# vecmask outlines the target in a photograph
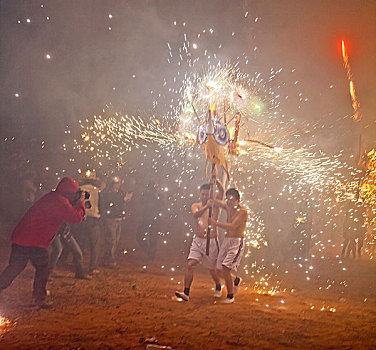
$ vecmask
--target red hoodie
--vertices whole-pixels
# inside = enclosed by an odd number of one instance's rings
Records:
[[[78,189],[78,183],[67,176],[61,180],[56,189],[45,195],[34,204],[26,213],[13,231],[11,239],[12,243],[23,246],[40,247],[46,247],[51,244],[60,226],[63,222],[72,223],[77,223],[81,222],[85,214],[85,208],[83,202],[79,199],[74,206],[70,203]]]

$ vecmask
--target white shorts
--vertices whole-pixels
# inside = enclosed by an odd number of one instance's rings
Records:
[[[209,256],[206,255],[206,244],[207,240],[206,238],[194,237],[191,245],[188,260],[191,259],[195,260],[204,265],[210,270],[214,270],[216,266],[216,263],[219,251],[219,244],[217,238],[210,238]]]
[[[244,251],[244,247],[243,238],[225,237],[221,245],[217,260],[217,264],[216,268],[219,270],[223,269],[223,265],[224,266],[236,272],[241,260]]]

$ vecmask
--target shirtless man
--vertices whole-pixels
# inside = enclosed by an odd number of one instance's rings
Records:
[[[220,298],[222,293],[220,280],[216,271],[216,262],[219,250],[219,245],[217,237],[217,230],[215,227],[211,227],[210,234],[209,256],[206,255],[206,249],[207,239],[206,235],[208,230],[209,212],[209,207],[213,206],[212,211],[212,217],[217,220],[219,216],[220,208],[213,205],[213,200],[210,199],[210,184],[205,184],[200,187],[200,202],[192,203],[191,210],[192,214],[196,222],[196,233],[193,239],[189,253],[187,266],[185,274],[184,285],[184,292],[175,291],[175,295],[185,301],[189,300],[190,287],[193,280],[193,272],[196,266],[202,263],[207,266],[216,285],[214,296],[216,298]],[[224,189],[220,181],[216,179],[216,174],[214,173],[211,178],[211,184],[217,183],[218,193],[215,200],[223,200]]]
[[[222,302],[228,304],[229,304],[234,302],[234,295],[238,290],[241,281],[241,277],[236,277],[231,273],[232,271],[236,272],[244,251],[243,240],[244,242],[244,233],[246,226],[248,215],[246,208],[240,205],[240,194],[236,189],[232,188],[226,191],[226,201],[215,201],[217,205],[225,209],[227,213],[227,222],[225,223],[216,221],[215,217],[209,220],[212,226],[222,228],[226,230],[226,235],[221,245],[217,260],[217,270],[221,271],[227,288],[227,298]]]

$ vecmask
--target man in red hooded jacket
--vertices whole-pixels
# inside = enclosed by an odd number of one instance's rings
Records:
[[[85,208],[81,198],[81,194],[79,190],[78,183],[69,177],[65,177],[59,183],[55,191],[51,191],[36,202],[26,213],[13,231],[11,239],[12,245],[11,253],[8,265],[0,276],[0,292],[9,286],[12,282],[25,268],[29,260],[36,269],[33,288],[33,299],[36,306],[43,307],[50,306],[45,302],[46,294],[46,286],[48,278],[48,268],[49,258],[47,248],[52,242],[60,226],[63,222],[72,223],[77,223],[81,222],[85,214]]]

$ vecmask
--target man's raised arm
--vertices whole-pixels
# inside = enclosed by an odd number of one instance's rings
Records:
[[[85,215],[85,208],[84,203],[80,200],[78,200],[73,206],[67,199],[66,203],[62,203],[62,205],[60,209],[60,214],[61,218],[64,222],[71,223],[77,223],[81,222]]]
[[[237,214],[233,222],[229,223],[219,222],[212,219],[210,223],[215,226],[219,227],[226,230],[233,230],[237,228],[239,226],[245,221],[247,221],[248,217],[248,214],[246,210],[240,210],[238,216]]]
[[[217,195],[215,199],[219,201],[223,201],[224,195],[225,190],[223,185],[221,181],[216,178],[216,183],[218,190]]]
[[[199,210],[198,203],[196,203],[192,204],[191,209],[191,211],[193,215],[194,219],[197,219],[201,217],[204,213],[212,204],[213,203],[212,200],[208,200],[207,204],[200,209]]]

